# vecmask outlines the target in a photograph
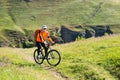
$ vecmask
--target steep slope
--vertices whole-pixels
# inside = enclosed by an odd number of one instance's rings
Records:
[[[33,40],[33,33],[31,37],[30,37],[28,33],[33,32],[37,27],[38,29],[41,25],[45,24],[47,25],[49,29],[57,27],[61,27],[63,25],[70,27],[69,25],[81,25],[82,27],[86,27],[86,25],[110,25],[113,31],[114,30],[113,32],[119,33],[120,26],[119,22],[120,18],[120,4],[119,6],[120,1],[118,0],[76,0],[0,0],[0,42],[0,46],[3,45],[7,45],[8,43],[9,42],[16,45],[15,42],[14,44],[16,38],[20,40],[16,40],[18,44],[22,40],[29,37],[31,38],[25,40],[29,41]],[[8,33],[12,31],[13,31],[12,33],[16,33],[16,34],[21,32],[22,36],[23,36],[22,39],[15,36],[11,34],[9,34],[13,36],[8,36],[10,35],[5,33]],[[9,30],[10,30],[9,32],[5,32]],[[27,29],[27,33],[26,31]],[[89,27],[88,28],[89,30]],[[28,32],[29,31],[31,32]]]
[[[30,2],[26,0],[1,0],[0,3],[0,13],[1,19],[0,17],[1,26],[5,27],[8,26],[8,27],[16,25],[23,28],[24,27],[28,28],[33,29],[39,26],[39,25],[46,24],[50,26],[56,26],[72,24],[118,24],[120,19],[120,4],[119,6],[120,1],[118,0],[96,0],[74,0],[31,0]]]

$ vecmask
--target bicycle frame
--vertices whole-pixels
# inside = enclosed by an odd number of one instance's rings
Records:
[[[56,50],[51,48],[50,45],[51,44],[45,44],[48,49],[47,54],[47,56],[45,56],[45,52],[43,47],[41,45],[40,53],[41,51],[40,55],[41,54],[39,58],[38,56],[38,52],[37,54],[38,49],[35,49],[34,54],[33,54],[35,62],[39,64],[42,64],[45,59],[47,60],[48,64],[52,66],[56,66],[60,63],[61,59],[60,53]]]

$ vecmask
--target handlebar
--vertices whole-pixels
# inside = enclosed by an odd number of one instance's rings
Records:
[[[56,43],[45,42],[44,44],[48,47],[51,46],[55,45]]]
[[[57,43],[52,43],[52,46],[56,44]]]

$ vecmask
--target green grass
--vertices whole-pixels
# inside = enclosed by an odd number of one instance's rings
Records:
[[[59,72],[63,77],[67,77],[70,80],[118,80],[120,79],[119,74],[120,76],[120,50],[119,42],[120,44],[120,35],[110,35],[112,36],[107,36],[96,38],[92,38],[84,40],[74,42],[60,45],[56,44],[58,45],[53,46],[53,48],[58,50],[61,54],[62,59],[60,64],[56,67],[51,67],[55,72],[56,70],[58,74]],[[34,48],[27,49],[7,48],[0,48],[0,71],[1,69],[0,75],[0,79],[3,80],[14,79],[21,80],[19,79],[26,80],[62,80],[58,78],[50,71],[51,70],[46,69],[44,65],[49,66],[46,62],[46,61],[40,66],[35,63],[33,59],[33,51],[36,49]]]
[[[32,0],[32,2],[27,3],[23,0],[0,0],[0,38],[2,38],[0,41],[5,40],[9,42],[10,42],[8,38],[6,38],[2,32],[2,30],[6,29],[22,31],[20,32],[24,33],[23,29],[25,28],[30,30],[34,30],[40,26],[44,24],[48,25],[50,27],[49,28],[57,26],[74,24],[77,25],[83,24],[83,23],[95,25],[108,24],[109,25],[115,24],[119,24],[120,16],[120,1],[118,0],[64,0]],[[120,75],[120,53],[119,49],[120,49],[119,45],[120,41],[120,35],[116,36],[112,36],[93,39],[95,38],[93,38],[85,40],[78,41],[71,43],[62,45],[58,45],[53,48],[55,48],[61,52],[62,60],[60,65],[54,68],[56,70],[61,73],[62,76],[67,77],[69,78],[67,79],[78,80],[115,80],[120,79],[119,75]],[[58,79],[48,71],[44,70],[44,68],[35,64],[32,59],[26,56],[28,56],[32,57],[34,48],[30,49],[25,49],[5,48],[0,48],[0,79],[3,80],[10,80],[8,79],[15,80],[39,80],[37,79],[44,80],[54,80]],[[110,28],[115,31],[113,32],[120,32],[118,27],[114,26]],[[100,2],[104,2],[99,9],[100,10],[96,10]],[[91,15],[95,14],[95,16]]]
[[[120,32],[119,30],[120,10],[120,4],[119,6],[120,1],[116,0],[91,0],[93,1],[89,0],[35,0],[30,2],[26,2],[23,0],[0,0],[0,34],[3,36],[8,35],[6,34],[2,35],[4,33],[3,30],[8,29],[23,32],[21,33],[25,33],[23,29],[31,30],[33,31],[45,24],[46,25],[47,25],[49,29],[57,27],[59,27],[62,25],[64,25],[70,27],[71,23],[73,25],[83,25],[84,27],[83,23],[87,24],[88,25],[110,25],[117,24],[119,25],[110,26],[113,28],[114,32],[118,33]],[[7,40],[7,37],[6,38]]]
[[[119,48],[120,50],[119,43],[120,36],[110,36],[108,37],[97,38],[95,39],[93,38],[81,41],[76,42],[63,45],[55,47],[61,52],[62,57],[62,61],[61,63],[56,69],[60,72],[65,76],[69,77],[70,79],[77,80],[118,80],[116,79],[120,76],[117,75],[120,75],[120,67],[119,69],[120,63],[120,54]]]
[[[51,27],[53,26],[57,26],[66,25],[75,24],[79,25],[84,23],[89,24],[117,24],[119,23],[120,15],[120,7],[119,5],[120,1],[119,1],[116,3],[117,0],[96,0],[89,1],[79,0],[58,0],[60,1],[52,0],[43,0],[28,2],[28,3],[23,0],[18,1],[14,0],[5,0],[7,1],[1,0],[0,3],[1,4],[0,7],[0,27],[11,27],[16,25],[19,27],[23,28],[27,28],[34,29],[41,25],[45,24]],[[102,3],[99,9],[98,7],[101,2],[103,2],[103,5]],[[95,16],[91,16],[94,14],[95,14]],[[97,9],[98,8],[98,11]]]
[[[32,52],[29,52],[30,50],[27,52],[25,53],[26,50],[21,49],[9,48],[0,48],[0,80],[12,80],[10,79],[15,80],[61,80],[57,78],[56,79],[55,75],[52,75],[49,71],[45,70],[40,66],[34,63],[33,60],[32,54],[29,54]]]

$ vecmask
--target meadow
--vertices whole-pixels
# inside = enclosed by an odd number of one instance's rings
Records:
[[[0,29],[7,29],[5,28],[14,29],[12,28],[19,30],[24,28],[33,30],[40,26],[44,24],[48,25],[50,28],[55,27],[59,27],[62,25],[68,25],[75,24],[80,25],[87,24],[104,25],[115,24],[119,24],[120,14],[120,4],[119,6],[120,1],[118,0],[80,0],[36,0],[29,2],[25,2],[25,0],[1,0],[0,3]]]
[[[33,55],[33,50],[34,52],[35,48],[21,49],[23,48],[12,48],[6,47],[0,48],[0,80],[118,80],[120,79],[119,74],[120,76],[120,50],[120,45],[119,47],[120,41],[120,35],[109,35],[111,36],[107,36],[95,38],[84,39],[77,41],[69,43],[63,44],[57,44],[54,46],[52,46],[52,48],[57,49],[61,54],[62,58],[61,62],[58,66],[54,67],[49,66],[45,60],[44,64],[40,65],[39,65],[34,62]]]
[[[20,32],[26,36],[28,37],[28,35],[26,32],[26,30],[30,32],[34,32],[35,30],[39,28],[43,25],[47,25],[49,30],[56,29],[54,28],[59,28],[63,25],[68,28],[71,28],[71,25],[75,25],[76,26],[81,25],[82,27],[86,27],[86,25],[101,25],[103,26],[110,25],[111,31],[112,29],[114,33],[120,33],[120,27],[119,23],[120,17],[120,4],[119,6],[120,1],[118,0],[33,0],[29,2],[28,2],[25,0],[0,0],[0,41],[0,46],[10,46],[14,44],[15,44],[15,40],[12,39],[7,32],[8,30],[16,32]],[[78,29],[74,28],[78,31],[80,30]],[[89,29],[89,27],[86,28]],[[17,35],[16,37],[18,37]],[[9,44],[10,43],[12,44]]]

